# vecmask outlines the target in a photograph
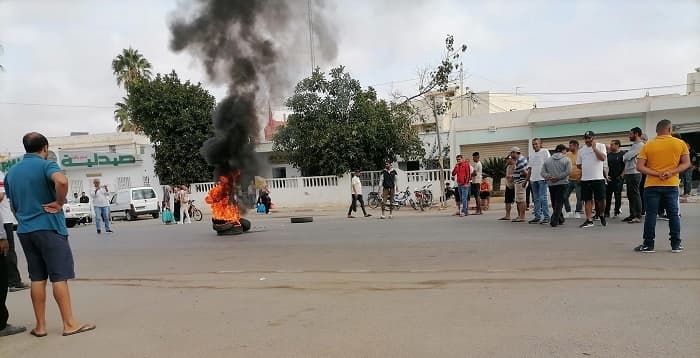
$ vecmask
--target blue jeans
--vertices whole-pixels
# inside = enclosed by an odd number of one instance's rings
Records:
[[[645,246],[654,247],[655,232],[656,226],[657,216],[660,207],[666,209],[667,214],[669,221],[670,239],[672,247],[676,247],[681,244],[681,239],[680,235],[681,227],[680,223],[678,202],[679,196],[679,187],[667,187],[655,186],[653,187],[646,187],[644,191],[644,196],[646,207],[646,214],[644,222],[644,226],[643,237]]]
[[[110,230],[109,207],[94,207],[95,213],[95,222],[97,231],[100,231],[101,221],[104,221],[104,224],[105,230]]]
[[[547,195],[547,183],[543,180],[538,181],[531,181],[533,195],[534,211],[535,219],[549,220],[550,216],[549,213]]]
[[[568,187],[565,193],[564,198],[565,196],[564,202],[565,212],[571,212],[571,206],[569,200],[571,193],[575,191],[576,202],[575,206],[575,210],[578,214],[583,212],[583,203],[581,199],[581,186],[580,181],[569,181]]]
[[[468,214],[468,203],[470,188],[470,184],[468,184],[464,186],[459,186],[460,196],[461,200],[461,204],[460,213],[464,214]]]

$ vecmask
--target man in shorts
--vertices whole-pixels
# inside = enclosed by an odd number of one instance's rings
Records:
[[[22,137],[26,153],[21,161],[14,165],[7,174],[4,185],[9,196],[18,221],[18,234],[26,257],[31,285],[31,296],[37,325],[30,332],[34,337],[42,337],[47,335],[45,314],[46,306],[46,292],[47,280],[51,279],[54,297],[58,305],[63,323],[63,336],[94,330],[96,326],[89,324],[82,324],[73,317],[68,282],[75,277],[73,257],[68,240],[68,233],[62,208],[66,197],[68,186],[68,179],[55,162],[46,161],[49,152],[47,138],[35,131]]]
[[[498,220],[509,221],[511,220],[511,214],[512,204],[515,203],[515,186],[513,178],[513,173],[515,165],[515,162],[512,156],[509,154],[506,159],[507,161],[506,174],[505,203],[505,216]]]
[[[607,157],[607,152],[605,144],[595,142],[595,134],[592,130],[584,133],[584,140],[585,144],[579,151],[576,164],[582,173],[581,180],[582,199],[584,204],[586,219],[579,227],[584,228],[593,227],[593,206],[595,200],[595,205],[596,213],[600,213],[599,217],[602,227],[607,225],[604,213],[606,192],[605,187],[605,175],[604,170]]]

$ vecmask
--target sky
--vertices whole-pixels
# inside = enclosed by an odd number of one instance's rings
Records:
[[[327,0],[323,12],[338,46],[337,58],[317,64],[323,71],[342,64],[364,86],[372,86],[386,99],[395,90],[407,95],[417,91],[417,74],[420,69],[437,65],[443,53],[445,34],[454,34],[456,44],[466,44],[468,48],[461,58],[464,67],[463,82],[473,90],[509,93],[551,93],[673,86],[651,90],[649,94],[684,93],[687,74],[700,66],[700,0],[641,1],[637,0],[596,1],[542,0],[512,1]],[[102,133],[115,131],[114,106],[126,93],[117,85],[111,70],[111,61],[122,49],[130,46],[139,50],[152,64],[154,73],[176,71],[181,78],[201,83],[220,100],[227,93],[222,85],[208,80],[198,60],[186,52],[174,53],[169,48],[170,35],[168,26],[173,16],[179,14],[183,0],[116,1],[66,0],[0,0],[0,63],[5,69],[0,75],[0,153],[22,153],[21,136],[30,131],[38,131],[48,136],[62,136],[74,132]],[[535,95],[539,107],[644,96],[646,90],[579,95]],[[290,69],[292,83],[308,75],[312,64],[307,67]],[[272,108],[282,109],[283,98],[272,98]],[[293,6],[306,7],[305,0],[289,0]],[[307,46],[299,49],[299,56],[309,56]]]

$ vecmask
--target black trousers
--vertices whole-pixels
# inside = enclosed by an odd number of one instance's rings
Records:
[[[180,221],[180,203],[179,201],[175,201],[174,203],[173,214],[175,222]]]
[[[620,213],[621,203],[621,199],[622,181],[620,177],[616,177],[607,183],[606,192],[606,202],[605,215],[610,216],[613,195],[614,193],[615,204],[614,211],[615,215]]]
[[[352,195],[351,204],[347,215],[351,215],[353,211],[357,212],[357,203],[359,200],[360,206],[364,215],[368,215],[365,209],[364,202],[362,195],[363,194],[358,194],[356,195]]]
[[[552,203],[552,212],[550,220],[550,224],[553,226],[563,224],[563,215],[562,211],[564,204],[565,198],[565,194],[568,188],[568,185],[564,185],[557,185],[549,186],[549,190],[550,196]]]
[[[15,287],[20,286],[21,282],[20,274],[18,268],[18,261],[14,237],[13,224],[11,223],[6,223],[3,225],[9,244],[9,251],[5,261],[6,261],[7,272],[8,280],[8,286]]]
[[[6,306],[6,301],[8,290],[8,281],[6,257],[0,254],[0,330],[5,328],[9,317],[9,313]]]
[[[627,189],[627,197],[629,202],[630,216],[632,218],[636,218],[641,219],[642,211],[642,201],[640,193],[640,185],[642,174],[625,174],[625,181]]]

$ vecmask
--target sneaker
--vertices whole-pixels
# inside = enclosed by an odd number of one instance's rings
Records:
[[[600,219],[601,218],[597,215],[596,215],[594,216],[593,216],[592,220],[595,221]]]
[[[672,247],[671,252],[674,253],[678,253],[683,252],[684,248],[682,245],[680,245],[676,247]]]
[[[540,224],[545,225],[543,224],[548,224],[551,222],[547,219],[545,219],[541,221]]]
[[[630,222],[633,218],[634,217],[628,216],[621,220],[623,222]]]
[[[112,233],[114,232],[110,229],[107,229],[106,232],[108,233]]]
[[[347,215],[347,218],[356,218],[352,215]]]
[[[662,215],[658,216],[658,219],[665,220],[665,221],[669,221],[669,220],[668,216],[664,214],[665,215]]]
[[[8,324],[7,324],[5,328],[1,330],[0,331],[0,337],[4,336],[8,336],[24,332],[26,331],[26,328],[22,326],[15,326]]]
[[[29,285],[25,283],[20,283],[20,284],[12,286],[9,286],[8,289],[9,292],[16,292],[28,289],[30,288],[30,285]]]
[[[574,216],[576,219],[580,219],[581,217],[580,213],[578,212],[576,212]]]
[[[97,230],[97,234],[101,234],[101,230]]]
[[[535,224],[540,222],[540,219],[539,218],[535,218],[530,220],[527,222],[530,224]]]
[[[383,215],[382,215],[378,218],[381,219],[385,219],[387,218]]]
[[[607,226],[606,216],[602,216],[601,215],[600,220],[602,226]]]
[[[364,217],[370,217],[373,215],[369,214],[365,214]]]
[[[582,228],[586,228],[593,227],[594,225],[593,221],[589,220],[586,220],[586,221],[578,227]]]
[[[655,251],[653,247],[646,246],[642,244],[634,248],[635,251],[637,252],[650,253],[654,253]]]
[[[571,212],[566,212],[565,215],[566,218],[573,218],[573,213]]]
[[[641,220],[638,218],[632,218],[632,219],[628,221],[628,223],[633,224],[637,223],[641,223]]]

